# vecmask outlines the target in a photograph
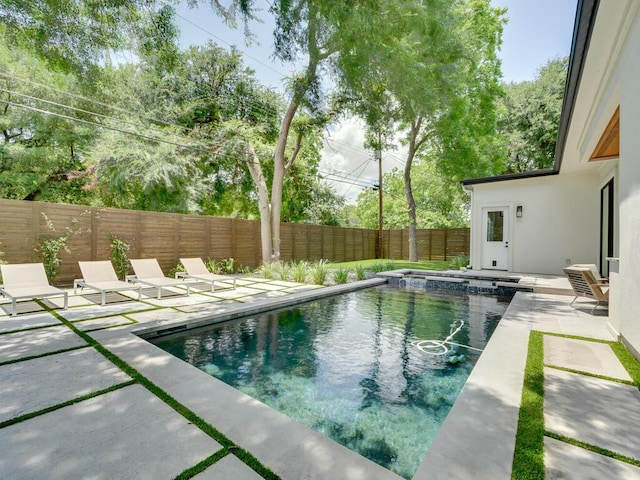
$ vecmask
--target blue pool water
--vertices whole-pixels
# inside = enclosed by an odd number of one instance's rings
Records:
[[[154,340],[156,345],[281,412],[406,478],[412,477],[480,355],[478,351],[458,347],[444,355],[431,355],[416,347],[416,341],[430,339],[443,340],[464,321],[464,325],[451,341],[481,349],[486,344],[508,304],[508,300],[485,295],[470,295],[462,293],[432,294],[382,286],[336,296],[284,310],[272,312]]]

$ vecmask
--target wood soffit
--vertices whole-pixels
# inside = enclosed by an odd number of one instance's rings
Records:
[[[620,146],[619,135],[619,119],[620,107],[618,106],[615,111],[601,137],[589,160],[590,162],[615,158],[619,157]]]

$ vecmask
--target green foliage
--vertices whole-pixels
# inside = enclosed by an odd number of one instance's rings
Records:
[[[206,267],[211,273],[223,275],[226,274],[231,274],[235,273],[236,269],[236,263],[235,259],[230,257],[231,258],[217,259],[208,259],[205,263]]]
[[[308,262],[304,260],[300,260],[292,263],[291,269],[294,282],[301,283],[305,283],[308,273],[310,266]]]
[[[175,278],[176,274],[177,273],[181,272],[185,272],[185,269],[181,262],[178,262],[175,266],[168,271],[168,276],[171,278]]]
[[[0,99],[12,102],[17,105],[4,105],[0,110],[0,123],[4,141],[0,145],[0,197],[21,200],[37,200],[41,201],[90,204],[95,202],[95,195],[90,188],[92,177],[83,164],[82,159],[83,154],[97,134],[97,130],[69,120],[24,109],[17,106],[26,104],[51,111],[58,114],[68,114],[70,110],[35,100],[41,98],[64,103],[74,108],[91,108],[83,100],[50,90],[47,85],[76,94],[85,92],[85,88],[71,75],[49,70],[45,63],[23,48],[0,48],[0,86],[4,91],[0,93]],[[0,23],[0,44],[6,44],[7,40],[3,27]],[[27,79],[36,79],[37,83]]]
[[[379,273],[384,271],[395,270],[396,266],[395,262],[391,261],[386,261],[388,262],[377,262],[370,266],[371,270],[375,273]]]
[[[329,273],[328,263],[324,260],[321,260],[312,265],[311,272],[313,283],[317,285],[324,285]]]
[[[470,262],[470,260],[469,256],[457,256],[451,261],[450,266],[455,269],[459,269],[464,268],[468,266]]]
[[[110,233],[109,235],[110,249],[110,258],[119,279],[125,280],[129,270],[129,261],[127,253],[130,249],[130,245],[128,244],[122,239]]]
[[[413,164],[412,183],[416,208],[417,228],[454,228],[468,226],[468,220],[469,196],[462,188],[459,182],[448,179],[439,171],[435,162],[432,158],[424,156]],[[404,176],[403,172],[395,169],[383,176],[383,228],[388,229],[407,228],[409,221],[407,214],[407,205]],[[362,190],[356,200],[356,206],[361,228],[378,228],[378,192],[370,190]]]
[[[273,279],[275,275],[276,271],[276,267],[275,263],[263,263],[258,269],[257,271],[262,274],[265,279]]]
[[[520,407],[515,450],[512,471],[512,480],[529,479],[545,479],[544,456],[544,416],[543,412],[544,396],[544,373],[543,336],[541,332],[532,331],[530,335],[521,402]]]
[[[357,264],[355,267],[356,276],[358,280],[364,280],[366,275],[366,268],[361,264]]]
[[[45,272],[50,283],[54,283],[59,273],[62,260],[60,257],[61,250],[70,253],[70,250],[67,244],[70,238],[74,235],[82,233],[82,228],[75,228],[78,222],[77,218],[72,218],[69,226],[65,227],[63,235],[57,235],[57,230],[52,222],[43,211],[41,214],[48,230],[51,232],[50,235],[39,235],[36,242],[35,253],[36,260],[43,261]]]
[[[508,84],[504,86],[506,94],[501,105],[500,131],[508,138],[508,151],[507,172],[521,172],[552,167],[554,158],[568,66],[568,57],[552,59],[542,66],[534,80]]]
[[[279,277],[280,279],[284,281],[288,280],[289,275],[291,270],[290,265],[285,262],[274,262],[274,268],[276,273]]]
[[[342,268],[339,268],[333,272],[333,277],[336,283],[339,284],[343,284],[347,282],[349,277],[349,269],[347,269],[340,267]]]
[[[102,0],[98,2],[87,0],[78,0],[65,2],[55,1],[37,1],[5,0],[2,5],[2,23],[7,27],[8,37],[14,45],[26,45],[49,63],[54,69],[78,72],[87,75],[93,74],[100,64],[110,60],[109,54],[116,51],[133,47],[133,41],[144,31],[149,33],[155,30],[143,28],[147,23],[153,25],[157,20],[154,15],[149,15],[156,3],[145,0]],[[155,35],[160,37],[166,35],[166,31],[155,31]]]

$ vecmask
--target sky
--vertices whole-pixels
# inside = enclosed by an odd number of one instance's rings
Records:
[[[491,0],[494,7],[507,8],[507,23],[504,27],[502,48],[499,54],[502,61],[503,80],[507,82],[518,82],[534,79],[539,68],[550,59],[569,55],[570,51],[577,0]],[[181,46],[185,48],[194,44],[203,44],[210,41],[227,48],[233,45],[242,52],[245,64],[256,72],[257,78],[265,85],[283,93],[283,79],[297,70],[295,65],[284,64],[272,58],[273,44],[272,35],[274,23],[268,12],[268,3],[264,0],[257,0],[257,4],[262,10],[261,16],[263,23],[251,22],[249,28],[256,40],[248,46],[242,28],[236,29],[228,28],[207,4],[193,10],[184,3],[177,9],[178,21],[181,32]],[[364,131],[361,122],[354,118],[349,118],[332,127],[327,133],[321,155],[320,173],[334,188],[337,193],[345,196],[352,203],[363,188],[378,183],[378,167],[371,151],[363,149]],[[393,151],[383,152],[383,172],[388,172],[395,168],[403,169],[406,152],[400,147]]]

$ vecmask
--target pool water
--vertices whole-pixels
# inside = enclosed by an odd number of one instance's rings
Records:
[[[460,293],[432,294],[383,286],[353,292],[282,310],[267,313],[153,340],[156,345],[260,401],[406,478],[412,477],[457,397],[480,354],[478,351],[454,346],[444,355],[433,355],[416,348],[417,340],[443,340],[464,321],[464,325],[450,341],[480,349],[485,346],[508,304],[508,299]]]

